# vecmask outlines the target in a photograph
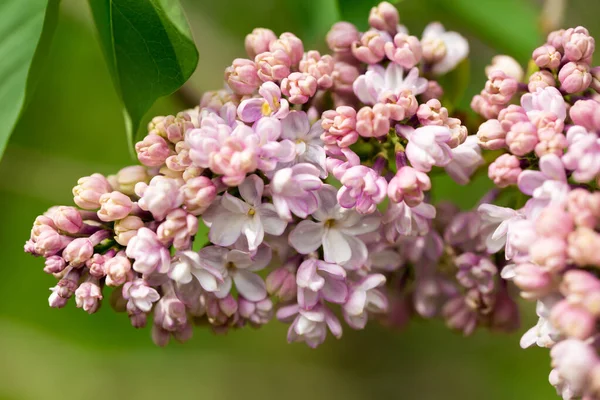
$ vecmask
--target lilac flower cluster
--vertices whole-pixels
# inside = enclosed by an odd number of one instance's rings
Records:
[[[540,321],[521,338],[521,347],[537,346],[551,348],[552,368],[549,379],[564,400],[577,398],[596,399],[600,397],[600,357],[598,353],[598,319],[600,315],[600,280],[598,276],[600,239],[600,194],[597,190],[600,176],[600,105],[598,77],[598,68],[590,65],[596,43],[584,27],[551,32],[546,43],[533,52],[528,84],[518,82],[524,73],[512,64],[496,65],[482,94],[473,100],[473,108],[487,119],[479,128],[477,135],[480,145],[487,150],[504,150],[489,166],[489,178],[513,200],[511,208],[484,204],[479,209],[488,233],[485,243],[489,252],[503,254],[507,262],[501,272],[502,278],[514,282],[523,298],[537,302],[536,311]]]
[[[370,11],[368,32],[359,32],[351,23],[335,23],[326,39],[332,55],[304,49],[303,42],[290,32],[277,36],[269,29],[256,29],[246,37],[245,46],[249,58],[236,59],[225,71],[226,89],[204,94],[199,107],[171,116],[153,118],[148,127],[148,134],[134,146],[141,165],[124,168],[112,177],[95,174],[80,179],[73,191],[75,207],[55,207],[36,219],[25,251],[46,258],[45,271],[59,279],[48,301],[52,307],[62,307],[75,295],[76,305],[90,313],[97,312],[107,286],[112,287],[111,304],[116,310],[127,312],[134,327],[143,327],[152,315],[152,340],[165,346],[172,336],[182,342],[191,337],[193,325],[208,325],[217,333],[247,325],[260,326],[274,318],[289,324],[288,341],[303,341],[313,348],[324,342],[328,332],[337,338],[343,334],[339,314],[351,329],[363,329],[370,318],[399,322],[413,310],[426,317],[444,315],[449,325],[470,334],[478,324],[498,328],[510,325],[514,311],[494,265],[472,229],[464,230],[478,214],[446,212],[435,222],[436,210],[426,199],[432,183],[427,173],[443,170],[462,185],[483,162],[475,136],[468,137],[467,128],[440,103],[442,89],[433,78],[454,69],[468,54],[467,40],[435,23],[428,26],[419,40],[400,25],[397,10],[385,1]],[[208,229],[208,239],[196,237],[203,222]]]

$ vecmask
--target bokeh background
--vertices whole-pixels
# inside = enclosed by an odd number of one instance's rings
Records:
[[[0,399],[235,399],[422,399],[547,399],[556,396],[547,382],[549,352],[539,349],[521,350],[518,345],[519,336],[535,321],[531,311],[524,311],[524,326],[513,336],[480,332],[466,339],[448,330],[439,322],[413,321],[402,332],[372,325],[362,332],[346,331],[342,340],[330,339],[316,351],[299,344],[288,345],[285,340],[286,326],[275,321],[261,330],[246,329],[220,337],[196,328],[194,338],[184,345],[173,343],[164,349],[153,346],[148,329],[133,330],[124,314],[115,314],[107,305],[91,318],[72,303],[63,311],[47,308],[48,288],[54,285],[54,278],[42,272],[42,262],[21,252],[35,216],[54,204],[72,204],[71,189],[79,177],[96,172],[110,174],[132,161],[129,157],[119,103],[97,44],[85,0],[63,0],[59,25],[44,78],[11,139],[0,167],[0,269]],[[243,56],[243,37],[256,25],[297,33],[309,48],[324,48],[323,36],[334,16],[316,0],[183,0],[200,54],[200,63],[188,87],[197,92],[221,87],[223,69],[236,57]],[[541,15],[542,1],[512,0],[451,1],[431,0],[404,0],[398,4],[402,20],[417,37],[430,20],[438,20],[468,37],[471,42],[471,81],[464,104],[481,88],[485,80],[483,68],[496,52],[509,53],[524,63],[541,36],[537,17],[533,22],[513,7],[516,3],[535,15]],[[567,0],[564,14],[559,16],[563,26],[586,25],[594,36],[600,32],[597,16],[600,6],[596,0]],[[463,207],[472,206],[487,186],[483,179],[470,192],[440,181],[435,197],[458,200]],[[173,113],[185,106],[179,94],[160,100],[146,117]],[[346,1],[350,8],[343,13],[364,27],[371,2]],[[500,34],[489,26],[502,27]]]

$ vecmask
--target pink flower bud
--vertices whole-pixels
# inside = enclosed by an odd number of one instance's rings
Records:
[[[580,339],[585,339],[591,336],[595,329],[595,317],[588,311],[584,308],[578,305],[570,304],[567,300],[562,300],[553,307],[551,311],[550,318],[551,322],[555,328],[569,337]]]
[[[336,93],[341,94],[353,94],[353,84],[355,80],[359,77],[360,73],[356,66],[343,62],[336,62],[334,66],[334,71],[332,75],[333,81],[333,89]]]
[[[78,284],[81,274],[81,270],[77,269],[70,269],[64,277],[59,281],[55,287],[51,288],[52,292],[53,292],[49,299],[49,303],[51,307],[58,308],[63,307],[68,299],[73,295],[78,286]]]
[[[252,32],[245,37],[245,48],[247,53],[250,58],[253,58],[257,55],[264,52],[269,51],[270,44],[274,42],[277,38],[274,32],[269,29],[261,28],[255,28]]]
[[[485,85],[485,89],[482,93],[482,95],[490,104],[504,105],[509,103],[512,97],[516,92],[518,88],[518,83],[516,79],[507,75],[502,70],[493,70],[488,76],[488,80]]]
[[[577,100],[569,110],[569,114],[575,125],[583,126],[588,131],[600,131],[600,103],[594,100]]]
[[[250,301],[241,296],[238,298],[239,306],[239,315],[250,323],[251,326],[258,327],[267,323],[271,320],[274,314],[272,299],[267,298],[256,302]]]
[[[393,62],[407,69],[410,69],[420,62],[422,55],[422,51],[421,44],[418,38],[414,36],[410,36],[404,33],[397,33],[394,37],[392,42],[387,42],[384,47],[386,56]]]
[[[571,28],[565,31],[563,35],[563,43],[564,53],[567,60],[575,62],[582,61],[580,62],[589,63],[594,52],[595,46],[594,38],[590,36],[588,30],[582,27],[578,27],[576,28]]]
[[[382,104],[378,102],[373,108],[366,106],[359,110],[356,117],[356,129],[359,135],[363,137],[380,137],[388,134],[390,127],[390,119],[389,110]]]
[[[535,63],[538,67],[542,68],[546,68],[554,70],[558,68],[560,64],[562,56],[553,46],[549,45],[542,45],[534,50],[532,56]]]
[[[109,260],[105,263],[106,281],[106,286],[117,287],[122,285],[129,280],[130,273],[131,269],[131,262],[123,253],[119,253],[114,257]]]
[[[341,147],[347,147],[356,142],[358,138],[358,132],[356,132],[356,112],[354,108],[346,106],[336,107],[336,110],[328,110],[323,113],[321,124],[324,131],[321,137],[325,144],[335,144]]]
[[[523,263],[516,266],[514,270],[515,275],[513,280],[516,285],[521,291],[521,297],[528,299],[538,299],[546,295],[552,291],[554,287],[552,276],[546,271],[534,264],[528,263]]]
[[[438,99],[442,98],[443,94],[444,93],[442,88],[437,81],[432,80],[428,80],[427,88],[425,92],[421,94],[421,99],[426,102],[433,99]]]
[[[83,265],[87,260],[91,258],[94,252],[94,245],[89,238],[77,238],[70,242],[66,247],[63,252],[63,257],[71,266],[75,267],[79,267]]]
[[[540,142],[535,146],[535,154],[539,157],[548,154],[554,154],[560,157],[564,154],[564,150],[568,147],[568,142],[564,134],[560,133],[555,133],[551,131],[539,131],[538,134]]]
[[[382,95],[380,101],[383,102],[388,110],[390,118],[396,121],[400,121],[406,118],[409,118],[416,114],[419,105],[417,100],[410,89],[404,89],[397,93],[388,92]]]
[[[304,47],[301,39],[292,33],[286,32],[280,35],[278,39],[273,42],[269,45],[269,51],[274,52],[278,50],[284,51],[288,56],[290,60],[291,65],[297,65],[302,58],[304,51]]]
[[[536,234],[547,237],[557,237],[562,239],[566,239],[568,235],[574,230],[574,224],[572,216],[561,206],[550,205],[542,210],[535,222]]]
[[[144,165],[151,167],[159,166],[163,164],[169,155],[171,155],[171,151],[166,141],[161,136],[155,135],[148,135],[141,141],[136,143],[135,148],[140,162]]]
[[[60,206],[62,207],[58,207],[52,215],[53,222],[58,230],[71,234],[79,232],[83,225],[83,221],[80,212],[76,208],[72,207]]]
[[[115,221],[126,217],[130,213],[133,208],[133,203],[129,197],[122,193],[117,191],[114,191],[110,193],[106,193],[100,197],[100,204],[101,208],[97,214],[100,220],[107,222]]]
[[[533,150],[538,142],[539,141],[536,128],[531,122],[519,122],[514,124],[506,135],[506,143],[508,146],[511,153],[518,156],[523,156]]]
[[[297,291],[296,278],[294,272],[285,266],[274,270],[266,277],[266,284],[267,292],[272,296],[276,296],[283,302],[293,300],[296,296]]]
[[[445,58],[447,54],[447,47],[445,43],[441,38],[437,37],[430,37],[428,38],[423,38],[421,42],[422,50],[422,57],[425,62],[429,64],[434,64],[439,62]]]
[[[598,66],[590,69],[590,72],[592,76],[592,83],[591,81],[590,87],[597,92],[600,92],[600,67]]]
[[[183,201],[187,211],[194,215],[201,215],[210,205],[215,200],[217,189],[213,182],[208,177],[200,176],[188,180],[181,188],[181,192],[183,195]]]
[[[272,52],[266,52],[258,54],[255,59],[255,62],[258,68],[258,76],[263,82],[272,81],[279,81],[288,76],[290,72],[291,61],[288,55],[285,51],[279,49]]]
[[[505,55],[497,55],[492,58],[492,64],[485,67],[485,71],[486,75],[490,76],[493,71],[500,71],[504,73],[507,77],[513,78],[517,81],[521,81],[524,75],[524,71],[518,62],[513,58],[509,56]]]
[[[55,255],[46,258],[45,263],[44,272],[51,274],[56,274],[62,272],[66,266],[66,262],[61,256]]]
[[[488,173],[489,178],[493,181],[496,186],[503,188],[512,185],[517,185],[518,177],[522,171],[519,159],[511,154],[504,154],[499,157],[489,166]]]
[[[138,166],[131,166],[123,168],[117,173],[116,178],[118,190],[126,195],[130,196],[135,194],[134,190],[135,186],[138,182],[148,182],[150,178],[147,169],[142,166],[136,165]]]
[[[352,54],[359,60],[368,64],[375,64],[381,61],[385,56],[385,44],[391,40],[390,36],[381,31],[370,30],[364,33],[363,33],[360,39],[352,44]]]
[[[299,65],[299,71],[313,76],[317,81],[318,87],[321,89],[329,89],[333,84],[333,79],[332,75],[334,70],[335,63],[333,58],[329,55],[325,55],[321,56],[319,52],[314,50],[312,50],[305,53]]]
[[[293,104],[304,104],[316,93],[317,87],[317,80],[311,75],[300,72],[294,72],[282,80],[281,85],[281,91],[289,98],[289,102]]]
[[[155,134],[160,136],[174,144],[178,143],[184,138],[185,132],[198,126],[197,117],[192,118],[192,110],[188,111],[180,112],[175,116],[170,115],[165,117],[162,116],[154,117],[148,125],[149,134]]]
[[[557,273],[563,270],[566,266],[567,252],[567,244],[565,240],[558,237],[541,237],[534,242],[530,249],[530,254],[532,261],[538,264],[545,270],[551,273]]]
[[[355,26],[348,22],[337,22],[332,27],[327,34],[326,39],[328,46],[332,51],[340,53],[349,53],[351,48],[352,43],[359,40],[359,33]]]
[[[580,266],[591,266],[600,267],[600,253],[595,249],[598,249],[600,245],[600,235],[592,229],[585,227],[579,227],[568,235],[568,255],[574,263]]]
[[[155,176],[148,185],[142,182],[138,183],[135,188],[136,194],[141,197],[138,201],[139,207],[143,210],[151,212],[157,221],[163,220],[169,211],[179,207],[183,202],[183,195],[180,191],[181,183],[173,179],[162,176]]]
[[[461,144],[464,143],[468,136],[468,131],[466,127],[462,123],[460,119],[456,118],[448,118],[446,126],[449,128],[451,136],[450,140],[447,142],[450,147],[454,149]],[[473,142],[476,148],[475,142]]]
[[[99,200],[102,195],[111,191],[112,191],[112,187],[104,176],[100,174],[94,174],[88,177],[83,177],[78,180],[78,185],[73,188],[74,202],[80,207],[87,210],[92,210],[100,208]]]
[[[512,125],[518,122],[529,122],[529,119],[525,111],[522,107],[515,105],[509,105],[508,107],[500,111],[498,115],[498,119],[500,122],[503,130],[506,132],[510,131]]]
[[[560,29],[549,33],[547,37],[547,41],[546,43],[554,47],[557,51],[561,52],[563,49],[563,36],[565,32],[565,30],[564,29]]]
[[[460,296],[456,296],[448,301],[443,307],[442,312],[447,325],[449,328],[462,331],[464,335],[471,335],[477,326],[477,317],[474,311],[467,305],[464,297]]]
[[[115,222],[114,229],[115,235],[115,239],[119,244],[126,247],[129,242],[137,233],[140,228],[144,227],[144,223],[141,218],[133,215],[130,215],[126,217]]]
[[[567,198],[567,207],[570,214],[573,218],[576,225],[579,226],[594,229],[596,226],[600,217],[600,193],[597,192],[591,193],[584,189],[580,188],[576,188],[571,190]]]
[[[175,171],[184,171],[191,166],[192,166],[193,162],[190,157],[190,147],[188,143],[184,141],[176,143],[175,149],[176,155],[172,155],[168,157],[165,163],[168,169]]]
[[[533,93],[537,92],[537,89],[540,88],[542,89],[549,86],[556,86],[556,82],[554,77],[552,73],[545,70],[535,72],[531,75],[529,79],[528,88],[529,92]]]
[[[428,175],[411,167],[406,166],[399,169],[394,177],[389,181],[387,194],[391,201],[398,203],[403,201],[410,207],[415,207],[423,201],[424,197],[424,191],[427,191],[431,189],[431,182]]]
[[[375,7],[371,8],[368,20],[369,25],[374,28],[379,30],[386,31],[392,33],[396,32],[399,21],[399,15],[396,7],[389,3],[384,1],[380,3]]]
[[[560,287],[561,293],[565,296],[567,301],[572,304],[579,304],[586,308],[591,313],[597,317],[600,313],[600,280],[590,273],[586,271],[576,269],[567,271],[564,275]]]
[[[592,81],[592,77],[589,71],[589,66],[583,63],[569,62],[560,69],[558,76],[562,89],[568,93],[575,93],[583,91],[589,87]]]
[[[506,132],[502,127],[499,121],[495,119],[490,119],[481,124],[477,133],[478,144],[483,148],[487,150],[497,150],[506,147]]]
[[[92,281],[88,281],[82,283],[75,292],[75,296],[76,302],[77,307],[82,309],[90,314],[95,313],[98,309],[100,305],[100,301],[103,298],[101,289],[96,282]]]
[[[165,221],[157,228],[157,237],[165,246],[169,246],[172,244],[176,250],[186,250],[190,248],[192,237],[198,232],[198,218],[193,215],[188,213],[182,209],[176,209],[167,214]]]
[[[66,236],[61,235],[53,229],[46,229],[39,234],[34,244],[34,250],[36,254],[44,257],[48,257],[56,254],[66,247],[72,240],[72,239]]]
[[[493,104],[488,101],[483,95],[475,95],[472,100],[470,105],[473,110],[480,115],[487,119],[492,119],[498,117],[499,112],[504,108],[504,105],[498,104]]]
[[[443,107],[438,99],[432,99],[423,104],[420,105],[417,111],[417,115],[419,122],[423,125],[436,125],[441,126],[445,125],[448,119],[448,110],[444,107]]]
[[[234,93],[241,95],[251,95],[259,86],[263,82],[259,79],[256,64],[251,60],[238,58],[234,60],[232,65],[226,68],[225,73],[225,80]]]
[[[108,260],[114,257],[116,251],[110,250],[104,254],[95,253],[90,259],[86,261],[86,267],[88,268],[90,275],[94,277],[99,278],[105,277],[106,274],[105,269],[105,265]]]

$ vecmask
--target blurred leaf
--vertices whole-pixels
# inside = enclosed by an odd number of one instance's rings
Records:
[[[0,14],[2,18],[0,22],[0,58],[0,95],[3,105],[0,109],[0,158],[5,147],[23,108],[27,105],[36,86],[42,75],[57,21],[59,0],[33,0],[24,5],[22,0],[5,0],[0,3]]]
[[[340,12],[341,20],[353,23],[361,30],[366,30],[368,27],[368,18],[371,8],[380,3],[380,0],[337,0],[339,12]],[[398,0],[394,1],[392,0],[391,3],[398,3]]]
[[[461,101],[463,100],[465,93],[470,81],[470,62],[468,58],[466,58],[454,69],[445,75],[441,76],[438,81],[445,91],[442,100],[442,104],[447,108],[449,113],[451,113],[461,105]]]
[[[198,54],[187,24],[177,1],[169,0],[88,0],[98,32],[100,42],[116,89],[124,104],[124,114],[129,142],[132,145],[143,117],[158,98],[172,93],[181,87],[195,70],[198,60]]]
[[[492,46],[514,57],[523,62],[529,58],[532,50],[542,42],[538,21],[539,10],[529,1],[519,0],[480,0],[475,4],[470,0],[456,0],[452,1],[442,0],[429,0],[439,9],[463,24],[474,34]]]

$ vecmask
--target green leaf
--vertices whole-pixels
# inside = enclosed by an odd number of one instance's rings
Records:
[[[2,102],[0,109],[0,157],[1,157],[10,136],[23,110],[28,103],[43,72],[44,62],[49,52],[51,40],[54,33],[58,17],[59,0],[29,0],[25,6],[23,0],[2,0],[0,4],[0,61],[0,98]]]
[[[444,90],[444,94],[442,99],[442,103],[448,110],[451,114],[456,108],[460,106],[470,82],[470,60],[467,58],[462,61],[458,66],[448,73],[440,77],[438,81]]]
[[[431,4],[451,18],[455,20],[475,35],[495,48],[512,56],[523,62],[530,58],[531,52],[543,41],[540,33],[538,20],[539,10],[531,2],[520,0],[479,0],[475,3],[471,0],[430,0]]]
[[[133,144],[138,130],[145,114],[158,98],[171,94],[182,86],[195,70],[198,60],[198,54],[188,26],[178,1],[174,0],[88,0],[108,67],[114,84],[124,106],[124,113],[129,145]]]

